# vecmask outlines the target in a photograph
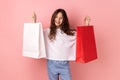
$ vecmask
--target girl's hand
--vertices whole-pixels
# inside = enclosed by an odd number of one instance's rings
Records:
[[[91,19],[89,18],[91,17],[87,16],[84,18],[84,22],[85,26],[89,26],[90,24]]]
[[[34,12],[33,11],[32,20],[35,24],[36,23],[37,19],[36,13]]]

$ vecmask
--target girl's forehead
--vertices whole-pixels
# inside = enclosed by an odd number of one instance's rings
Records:
[[[63,16],[63,15],[60,11],[59,14],[58,12],[56,16]]]

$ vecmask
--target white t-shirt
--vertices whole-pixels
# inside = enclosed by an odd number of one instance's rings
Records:
[[[45,29],[44,31],[45,45],[46,49],[47,59],[54,60],[75,60],[76,58],[76,53],[75,55],[76,49],[76,36],[74,36],[68,35],[61,31],[61,29],[57,29],[56,37],[55,40],[51,41],[48,37],[50,30],[49,28]]]

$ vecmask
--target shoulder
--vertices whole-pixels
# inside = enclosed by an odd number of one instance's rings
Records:
[[[76,29],[70,29],[70,32],[74,35],[76,35]]]
[[[47,28],[43,29],[43,32],[48,33],[50,32],[50,28]]]

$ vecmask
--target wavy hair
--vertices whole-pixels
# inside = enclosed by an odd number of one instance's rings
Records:
[[[65,34],[73,36],[71,35],[74,35],[74,31],[73,33],[74,30],[70,29],[70,27],[67,15],[64,9],[57,9],[53,14],[51,18],[50,31],[49,36],[48,36],[50,40],[54,40],[56,36],[56,32],[57,26],[55,24],[55,19],[57,15],[59,12],[62,13],[63,18],[63,22],[60,28]]]

